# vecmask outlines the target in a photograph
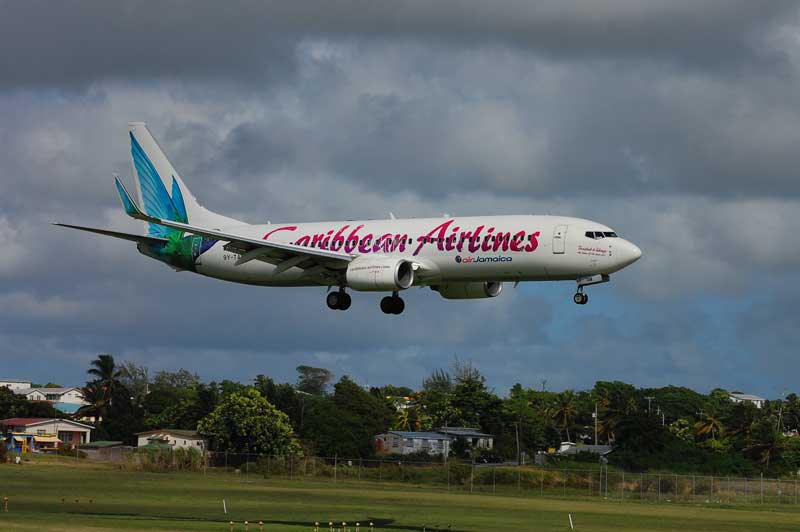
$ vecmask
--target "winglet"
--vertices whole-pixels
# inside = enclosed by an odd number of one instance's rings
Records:
[[[115,175],[114,178],[117,190],[126,213],[131,217],[142,220],[147,220],[151,217],[146,216],[139,208],[132,199],[125,187],[120,180],[119,176]]]

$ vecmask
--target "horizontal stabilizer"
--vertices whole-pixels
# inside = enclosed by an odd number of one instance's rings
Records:
[[[162,244],[168,241],[165,239],[145,236],[108,230],[60,223],[53,223],[53,225],[75,229],[94,233],[102,235],[135,242],[140,243]]]

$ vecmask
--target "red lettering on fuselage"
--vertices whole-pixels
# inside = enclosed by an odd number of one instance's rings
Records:
[[[472,253],[479,252],[521,252],[530,253],[535,251],[539,244],[540,231],[529,233],[523,230],[515,232],[499,230],[493,226],[480,225],[472,229],[463,229],[458,226],[452,226],[455,220],[451,219],[441,223],[425,234],[416,237],[417,246],[412,253],[413,257],[419,255],[427,245],[435,245],[437,250],[441,252],[464,251],[466,242],[466,250]],[[324,230],[318,233],[302,235],[295,240],[295,245],[325,249],[337,251],[342,250],[347,253],[357,252],[361,254],[405,252],[410,236],[406,233],[382,233],[376,236],[372,233],[358,234],[366,226],[362,224],[352,228],[348,223],[337,229]],[[298,226],[286,226],[276,228],[264,235],[263,240],[267,240],[270,236],[279,231],[296,231]]]

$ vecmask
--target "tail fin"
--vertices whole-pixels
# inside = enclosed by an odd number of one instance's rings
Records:
[[[220,227],[242,225],[239,221],[214,213],[201,206],[182,180],[143,121],[128,124],[134,177],[141,204],[145,213],[155,217],[183,223],[190,223],[207,227]],[[148,224],[148,235],[161,238],[165,238],[171,229],[154,224]]]

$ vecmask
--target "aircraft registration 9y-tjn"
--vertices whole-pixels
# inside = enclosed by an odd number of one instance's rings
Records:
[[[429,287],[446,299],[479,299],[499,296],[504,283],[569,280],[578,284],[573,302],[583,305],[589,300],[584,287],[610,281],[610,275],[639,260],[642,250],[603,224],[584,219],[559,216],[526,215],[398,219],[251,225],[210,211],[200,205],[166,157],[144,123],[130,123],[129,130],[134,177],[140,203],[135,202],[117,176],[114,181],[127,215],[147,223],[145,236],[67,224],[58,225],[136,242],[139,252],[181,271],[190,271],[222,280],[261,286],[288,287],[309,286],[328,287],[326,305],[333,310],[347,310],[352,303],[348,290],[391,293],[382,299],[379,307],[386,314],[401,314],[405,305],[399,293],[413,287]]]

